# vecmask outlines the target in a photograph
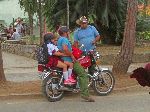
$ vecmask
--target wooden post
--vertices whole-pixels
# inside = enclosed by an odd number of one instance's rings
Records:
[[[1,40],[0,42],[0,83],[3,82],[7,81],[6,80],[4,72],[3,65],[2,53],[1,44]]]

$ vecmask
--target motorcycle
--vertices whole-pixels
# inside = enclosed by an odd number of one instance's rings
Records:
[[[90,51],[87,53],[85,53],[78,48],[73,47],[72,49],[74,57],[78,60],[81,65],[86,71],[88,73],[89,81],[88,87],[92,87],[95,93],[97,93],[97,95],[103,96],[107,95],[111,93],[114,87],[115,81],[114,77],[111,71],[107,68],[103,68],[99,66],[98,67],[97,61],[100,57],[100,54],[94,50]],[[76,93],[77,93],[81,90],[80,89],[78,81],[78,77],[73,70],[72,76],[76,79],[76,83],[74,84],[69,85],[64,85],[63,81],[64,81],[62,69],[54,67],[55,68],[49,68],[45,65],[43,64],[39,64],[38,67],[38,71],[41,73],[39,74],[42,80],[42,91],[44,95],[48,100],[48,101],[53,102],[61,100],[63,98],[65,90],[66,91],[70,91]],[[94,71],[91,75],[90,72],[88,70],[92,65],[95,65]],[[82,45],[81,47],[83,47]]]

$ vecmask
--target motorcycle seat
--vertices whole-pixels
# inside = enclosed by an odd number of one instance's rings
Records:
[[[44,64],[38,64],[38,66],[42,66],[43,68],[55,70],[59,71],[63,71],[63,69],[62,68],[54,67],[49,67]]]
[[[63,69],[58,67],[51,67],[50,69],[59,71],[63,71]]]

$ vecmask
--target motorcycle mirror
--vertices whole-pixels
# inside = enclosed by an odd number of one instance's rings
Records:
[[[83,48],[84,46],[84,44],[81,44],[80,48]]]
[[[81,44],[80,48],[79,46],[80,49],[84,48],[84,44]]]

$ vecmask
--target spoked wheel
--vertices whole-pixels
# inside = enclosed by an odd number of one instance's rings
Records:
[[[43,80],[42,85],[42,91],[44,95],[48,100],[48,101],[53,102],[58,101],[62,99],[64,95],[64,91],[59,90],[59,84],[58,86],[60,79],[57,77],[51,77],[49,76]]]
[[[109,70],[105,70],[100,72],[99,73],[96,79],[93,83],[93,88],[96,93],[101,96],[103,96],[107,95],[112,92],[113,88],[114,88],[115,80],[113,75],[112,72],[109,71]]]

